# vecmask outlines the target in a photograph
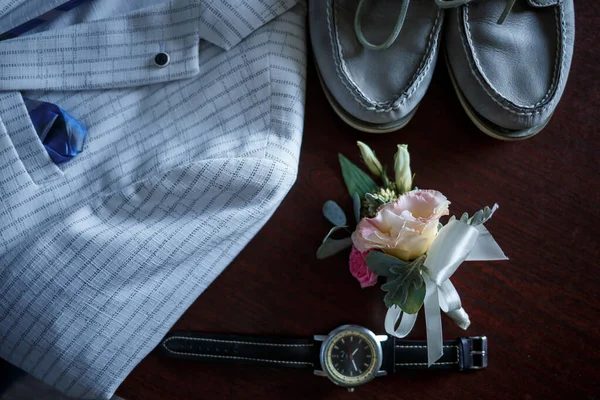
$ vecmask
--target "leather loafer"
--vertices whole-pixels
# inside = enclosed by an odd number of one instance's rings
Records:
[[[309,22],[312,45],[321,82],[330,103],[339,116],[350,125],[359,130],[376,133],[393,131],[402,128],[413,116],[431,81],[438,54],[444,10],[436,6],[434,0],[379,0],[375,1],[353,0],[309,0]]]
[[[445,26],[445,51],[449,72],[460,101],[469,116],[482,131],[493,137],[506,140],[526,139],[540,132],[549,121],[563,93],[569,72],[574,44],[574,15],[573,0],[435,0],[443,7],[455,7],[447,11]],[[464,3],[457,7],[457,3]]]

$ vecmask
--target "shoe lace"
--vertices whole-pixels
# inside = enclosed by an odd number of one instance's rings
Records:
[[[358,6],[355,14],[354,23],[354,28],[357,39],[364,47],[370,50],[384,50],[390,47],[395,42],[401,31],[407,14],[408,8],[410,4],[410,0],[401,0],[399,14],[392,32],[388,38],[383,42],[379,44],[372,44],[365,36],[362,29],[362,19],[364,11],[364,5],[367,0],[359,0]],[[435,0],[436,4],[441,8],[452,8],[467,4],[474,0]],[[517,0],[508,0],[507,5],[497,22],[498,24],[502,24],[510,13]]]
[[[436,4],[441,8],[450,8],[462,6],[474,0],[435,0]],[[516,0],[508,0],[505,8],[503,12],[499,18],[496,24],[502,24],[510,13],[516,2]]]
[[[372,50],[383,50],[389,48],[394,43],[402,29],[407,13],[410,2],[410,0],[402,0],[400,6],[400,11],[393,30],[390,36],[382,43],[377,45],[370,42],[364,35],[362,28],[362,24],[363,8],[366,0],[360,0],[355,14],[354,25],[355,33],[359,42],[366,48]]]

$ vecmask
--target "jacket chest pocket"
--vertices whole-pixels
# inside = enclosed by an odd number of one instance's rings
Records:
[[[0,195],[4,195],[6,185],[16,190],[31,181],[37,185],[42,185],[48,182],[63,178],[64,172],[53,162],[41,141],[32,123],[20,92],[0,93]]]

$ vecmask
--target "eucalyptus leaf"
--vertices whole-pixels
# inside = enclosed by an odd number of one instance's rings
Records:
[[[361,217],[361,203],[360,196],[356,192],[352,194],[353,203],[354,213],[357,225],[360,221]]]
[[[377,190],[378,186],[371,177],[354,164],[343,155],[339,153],[339,160],[343,177],[349,193],[352,198],[356,192],[361,199],[367,193],[373,192]]]
[[[347,220],[346,216],[344,212],[341,208],[335,201],[329,200],[323,206],[323,213],[326,218],[335,226],[343,226],[347,224]]]
[[[442,229],[443,228],[443,224],[439,222],[438,223],[438,231]]]
[[[338,240],[329,238],[323,242],[317,251],[317,259],[324,259],[331,256],[336,254],[341,251],[351,246],[352,244],[352,239],[349,237],[342,239]]]
[[[333,233],[334,233],[339,230],[345,229],[348,227],[346,226],[336,226],[332,228],[331,229],[328,233],[323,240],[323,242],[327,241]]]
[[[399,267],[408,265],[407,263],[397,258],[378,251],[374,251],[369,253],[365,258],[366,263],[369,269],[373,272],[378,275],[387,277],[394,276],[394,273],[390,270],[394,267]]]
[[[421,269],[424,261],[424,256],[410,263],[403,266],[395,266],[389,270],[396,274],[389,277],[386,283],[382,285],[382,289],[388,292],[383,299],[388,308],[395,305],[402,309],[405,313],[413,314],[417,313],[423,304],[426,290],[421,273]]]
[[[464,213],[461,217],[460,220],[461,222],[468,223],[468,219],[469,219],[468,213]]]

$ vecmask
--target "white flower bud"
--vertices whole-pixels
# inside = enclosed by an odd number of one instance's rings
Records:
[[[398,145],[398,151],[394,158],[394,164],[395,180],[396,186],[398,190],[401,194],[410,191],[412,188],[412,173],[410,167],[410,156],[408,150],[407,145]]]
[[[370,147],[363,142],[357,141],[357,144],[360,150],[362,157],[370,172],[378,177],[382,175],[383,169],[381,164]]]

